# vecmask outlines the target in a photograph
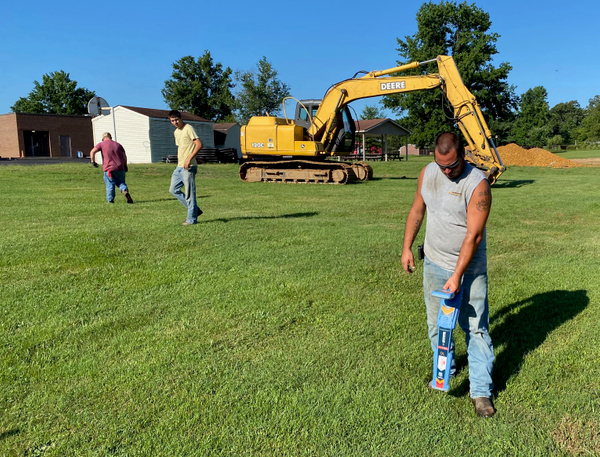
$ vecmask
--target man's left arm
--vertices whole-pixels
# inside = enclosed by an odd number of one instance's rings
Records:
[[[449,290],[455,293],[460,289],[461,279],[474,256],[483,237],[486,224],[490,211],[492,202],[491,189],[488,180],[482,180],[473,193],[467,208],[467,233],[463,241],[454,273],[444,286],[444,290]]]

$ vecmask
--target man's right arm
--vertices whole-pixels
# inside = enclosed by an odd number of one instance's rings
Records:
[[[95,164],[95,157],[96,153],[100,150],[98,148],[94,147],[90,152],[90,160],[92,164]]]
[[[423,220],[425,216],[426,208],[421,192],[422,183],[425,169],[423,169],[419,175],[417,189],[414,200],[408,215],[406,223],[403,246],[402,257],[401,257],[404,270],[408,273],[412,273],[415,267],[414,258],[412,251],[412,246],[420,230]]]

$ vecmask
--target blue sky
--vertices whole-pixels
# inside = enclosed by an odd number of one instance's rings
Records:
[[[331,85],[360,71],[380,70],[395,66],[398,59],[397,40],[416,33],[416,12],[424,2],[416,0],[341,1],[299,2],[263,0],[256,2],[246,0],[182,2],[132,1],[106,1],[100,2],[60,1],[53,3],[32,0],[25,2],[10,2],[2,7],[0,19],[0,114],[7,113],[18,98],[27,96],[33,88],[33,81],[52,71],[65,70],[82,87],[92,90],[111,104],[167,109],[161,93],[165,80],[170,78],[173,63],[187,54],[197,57],[209,49],[215,61],[236,70],[251,70],[264,55],[279,73],[279,78],[291,87],[291,95],[297,98],[320,98]],[[491,15],[492,31],[498,35],[496,63],[509,62],[513,68],[508,79],[519,95],[536,86],[544,86],[548,92],[549,105],[576,100],[585,108],[590,98],[600,94],[600,34],[599,30],[600,2],[588,0],[567,2],[552,0],[487,0],[473,2]],[[378,98],[353,104],[359,115],[365,104],[375,105]]]

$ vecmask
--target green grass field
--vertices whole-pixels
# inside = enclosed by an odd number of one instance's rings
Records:
[[[420,265],[411,277],[401,270],[400,253],[405,219],[414,195],[417,175],[429,158],[410,158],[408,162],[373,163],[375,180],[346,186],[324,185],[242,184],[235,165],[202,165],[197,178],[199,205],[205,211],[197,226],[181,227],[186,211],[167,191],[173,164],[131,165],[127,179],[135,205],[127,205],[119,194],[114,205],[106,204],[101,172],[83,164],[0,167],[1,338],[0,361],[0,456],[533,456],[600,455],[599,325],[600,311],[600,169],[592,168],[556,169],[511,167],[494,187],[492,212],[488,225],[491,331],[496,351],[496,416],[488,420],[475,417],[468,394],[468,371],[463,334],[456,331],[459,371],[448,394],[427,391],[432,359],[426,332]]]
[[[587,149],[583,150],[563,151],[551,151],[556,154],[557,154],[561,157],[569,159],[579,159],[596,158],[600,157],[600,150],[594,150]]]

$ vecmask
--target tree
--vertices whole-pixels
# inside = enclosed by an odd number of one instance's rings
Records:
[[[244,72],[241,71],[236,73],[236,79],[241,84],[241,89],[237,94],[236,107],[240,123],[246,124],[252,116],[261,116],[267,113],[274,115],[280,113],[282,100],[290,94],[290,87],[286,84],[281,82],[277,77],[278,73],[266,59],[263,55],[257,65],[258,69],[256,73],[252,70]]]
[[[171,109],[186,111],[201,117],[218,122],[223,121],[233,121],[232,108],[234,104],[234,98],[230,90],[234,87],[231,77],[232,71],[229,67],[224,69],[221,63],[214,64],[210,53],[207,49],[204,54],[196,60],[191,56],[183,57],[173,64],[173,72],[170,79],[165,82],[165,88],[161,91],[165,101]]]
[[[79,115],[87,114],[87,105],[90,99],[94,97],[95,93],[85,88],[77,88],[77,81],[70,80],[70,74],[62,70],[43,75],[41,85],[38,81],[34,81],[34,89],[29,93],[28,97],[18,99],[11,108],[12,112],[50,114]]]
[[[552,149],[554,149],[559,148],[564,142],[564,138],[560,135],[554,135],[548,142],[548,147]]]
[[[509,86],[506,80],[512,67],[507,63],[502,63],[496,68],[491,62],[493,56],[497,54],[495,43],[500,35],[488,32],[491,26],[489,14],[472,4],[443,1],[439,4],[426,3],[421,6],[416,15],[418,30],[414,36],[407,36],[405,40],[398,39],[398,50],[402,60],[398,61],[398,66],[409,62],[430,60],[439,55],[451,55],[454,59],[464,83],[475,96],[488,122],[503,122],[509,120],[518,102],[513,86]],[[384,97],[383,103],[385,107],[404,117],[399,121],[403,126],[412,131],[411,141],[421,147],[432,146],[437,136],[444,131],[456,131],[452,117],[442,105],[439,91],[422,90],[413,92]],[[433,63],[402,73],[406,75],[418,75],[437,71],[437,66]]]
[[[546,145],[550,135],[549,116],[550,118],[549,107],[547,100],[547,90],[542,86],[538,86],[530,89],[521,96],[519,108],[511,133],[511,141],[527,148],[534,147],[542,147]]]
[[[361,114],[360,118],[364,120],[377,119],[386,118],[385,113],[376,106],[374,106],[366,105],[361,113]]]
[[[577,101],[572,101],[565,103],[560,103],[551,108],[549,114],[549,119],[550,135],[559,136],[562,138],[563,144],[573,144],[576,138],[581,122],[585,116],[585,110],[581,107]]]
[[[578,140],[585,143],[598,145],[600,141],[600,95],[596,95],[595,97],[589,100],[589,104],[585,110],[585,116],[581,122],[581,127],[578,136]]]

